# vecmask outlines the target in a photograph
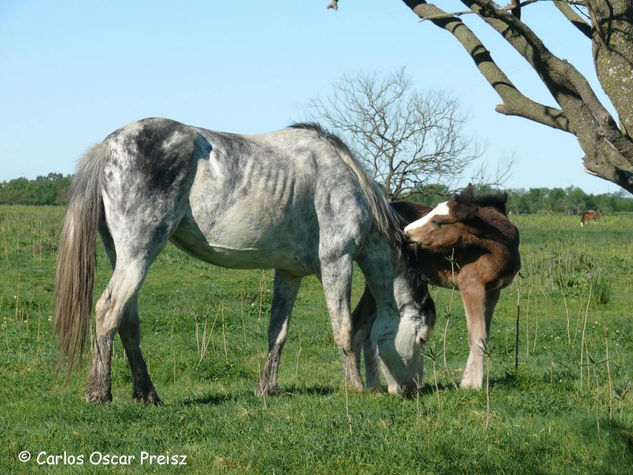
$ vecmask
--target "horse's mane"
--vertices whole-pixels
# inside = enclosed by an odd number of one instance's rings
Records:
[[[492,207],[496,209],[505,216],[507,216],[506,204],[507,202],[507,193],[503,192],[497,192],[484,195],[476,196],[472,184],[470,184],[459,193],[453,196],[453,200],[460,204],[483,207]]]
[[[350,149],[340,137],[324,129],[320,124],[312,122],[306,123],[296,123],[291,125],[290,128],[295,129],[301,129],[314,131],[320,137],[326,140],[338,152],[340,157],[356,178],[368,200],[372,217],[376,228],[390,240],[394,247],[399,250],[405,241],[403,232],[400,225],[399,218],[396,213],[392,210],[379,187],[369,176],[361,163],[354,155]]]
[[[347,145],[340,137],[333,133],[325,129],[321,124],[314,122],[301,122],[299,123],[295,123],[289,126],[289,128],[298,129],[311,130],[315,132],[321,137],[327,139],[332,145],[348,154],[353,158],[353,154]]]

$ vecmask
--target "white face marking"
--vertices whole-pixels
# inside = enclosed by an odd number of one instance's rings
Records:
[[[448,205],[448,201],[436,205],[437,206],[426,215],[416,221],[411,223],[405,227],[404,231],[407,235],[422,227],[429,222],[436,216],[448,216],[450,213],[450,209]]]

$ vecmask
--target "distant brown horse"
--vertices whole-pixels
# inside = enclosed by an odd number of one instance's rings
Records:
[[[597,223],[599,222],[601,218],[601,214],[597,211],[593,210],[590,210],[582,214],[581,219],[581,224],[580,222],[581,227],[584,227],[584,224],[588,222],[590,220],[595,220],[593,221]]]
[[[506,217],[506,194],[499,194],[475,197],[473,189],[470,185],[459,194],[432,209],[420,204],[402,201],[392,202],[391,206],[401,216],[406,234],[410,241],[419,245],[416,253],[411,255],[417,262],[416,268],[420,269],[431,284],[449,288],[458,288],[461,292],[467,320],[470,352],[460,386],[464,388],[481,388],[483,383],[483,358],[489,334],[492,315],[502,289],[510,284],[520,269],[519,231]],[[367,289],[354,312],[354,322],[360,329],[365,321],[371,320],[374,307],[373,299]],[[370,343],[364,341],[367,381],[379,378],[375,354]],[[389,389],[392,393],[397,388],[390,383]],[[359,331],[356,338],[368,333]]]

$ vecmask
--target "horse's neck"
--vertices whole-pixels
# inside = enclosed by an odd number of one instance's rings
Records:
[[[394,297],[398,308],[414,305],[414,300],[415,290],[406,265],[403,258],[398,256],[394,256],[393,283]]]

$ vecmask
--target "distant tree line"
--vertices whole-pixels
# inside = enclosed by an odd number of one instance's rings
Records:
[[[39,176],[33,180],[29,180],[25,178],[18,178],[8,181],[0,182],[0,204],[6,204],[50,205],[62,205],[66,203],[72,176],[70,175],[65,176],[58,173],[50,173],[45,176]]]
[[[576,215],[588,210],[596,210],[605,214],[621,212],[633,212],[633,198],[623,190],[614,193],[594,194],[588,194],[578,187],[570,186],[566,188],[544,188],[512,189],[504,190],[508,193],[507,209],[509,213],[517,214],[554,213],[561,214]],[[411,195],[406,199],[420,202],[430,206],[445,200],[452,195],[452,191],[445,185],[437,184],[424,186]],[[477,194],[484,194],[493,191],[487,186],[476,187]]]
[[[574,215],[592,209],[602,213],[633,212],[633,198],[622,190],[615,193],[595,194],[588,194],[579,188],[571,186],[566,188],[546,188],[512,189],[507,190],[508,196],[507,210],[513,214],[558,213]],[[50,173],[45,176],[39,176],[33,180],[21,178],[0,182],[0,204],[53,205],[62,205],[66,204],[72,176],[55,173]],[[418,187],[407,199],[430,205],[446,200],[454,192],[445,185],[439,184],[429,184]],[[480,186],[475,188],[480,195],[492,191],[489,186]]]

